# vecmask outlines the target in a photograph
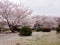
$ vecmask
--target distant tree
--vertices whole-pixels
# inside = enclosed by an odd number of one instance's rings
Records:
[[[40,26],[42,25],[38,22],[40,21],[36,21],[35,25],[34,23],[34,28],[36,31],[40,31]]]
[[[29,14],[30,16],[32,12],[33,11],[27,8],[24,8],[22,4],[21,3],[17,4],[18,3],[13,3],[7,0],[1,0],[0,3],[0,15],[2,15],[2,16],[6,21],[7,25],[8,23],[9,28],[13,33],[15,28],[17,29],[18,25],[21,21],[22,20],[28,16]]]
[[[53,17],[46,16],[42,16],[36,15],[38,16],[33,16],[32,19],[34,19],[35,23],[34,21],[35,25],[37,20],[38,21],[39,19],[40,24],[47,27],[52,29],[52,30],[56,29],[57,25],[57,22],[59,22],[59,20]]]
[[[56,29],[57,33],[60,33],[60,23],[59,23],[57,28]]]

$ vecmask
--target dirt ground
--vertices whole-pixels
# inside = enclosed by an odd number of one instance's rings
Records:
[[[56,34],[56,31],[53,31],[49,32],[34,32],[33,31],[32,36],[18,36],[18,33],[14,33],[4,34],[0,34],[0,45],[60,45],[60,34]]]

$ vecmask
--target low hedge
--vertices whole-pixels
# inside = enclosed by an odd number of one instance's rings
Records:
[[[41,31],[46,32],[50,32],[52,30],[48,28],[44,28],[42,29],[41,30]]]
[[[44,27],[46,28],[40,28],[40,31],[46,32],[50,32],[51,30],[51,28],[50,28]]]

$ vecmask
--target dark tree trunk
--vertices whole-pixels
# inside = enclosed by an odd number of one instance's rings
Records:
[[[7,23],[9,27],[9,28],[13,34],[14,33],[16,32],[13,30],[13,25],[11,24],[10,23],[7,18]]]
[[[18,31],[18,33],[20,29],[18,28],[19,26],[11,24],[7,19],[7,23],[9,27],[9,28],[13,34],[14,33],[16,32],[14,31]]]

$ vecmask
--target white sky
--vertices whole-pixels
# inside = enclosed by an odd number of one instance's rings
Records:
[[[26,6],[29,8],[31,8],[33,10],[33,14],[35,14],[45,15],[52,16],[60,16],[60,0],[19,0]],[[19,1],[18,0],[17,0],[13,0],[15,1]]]

